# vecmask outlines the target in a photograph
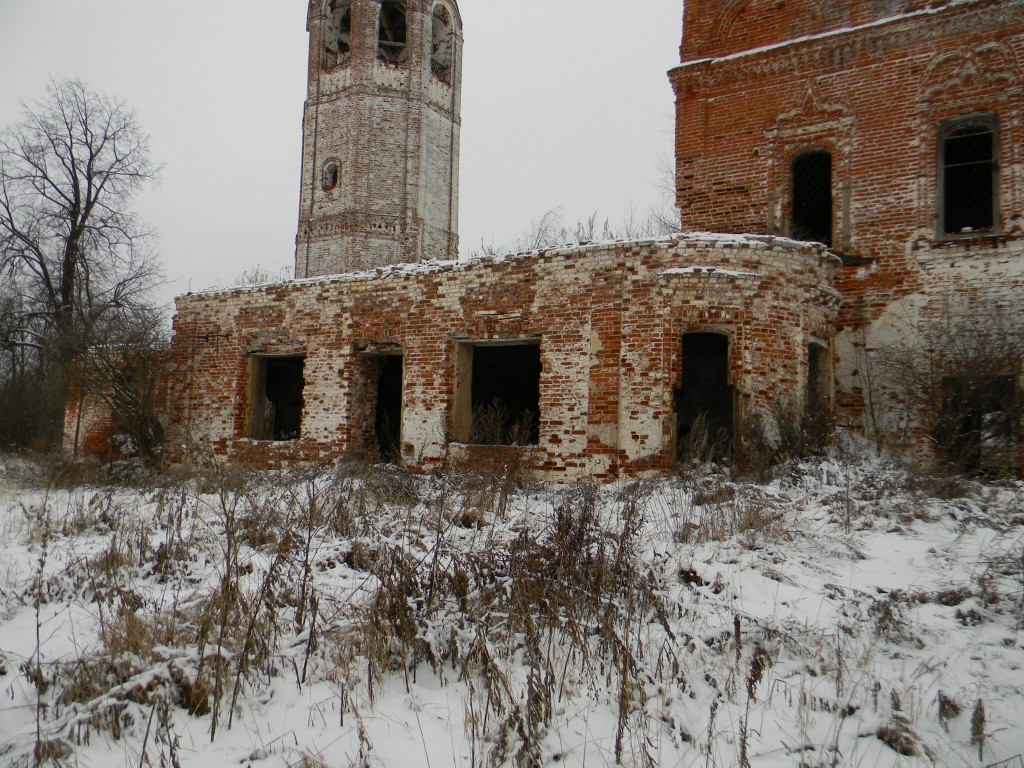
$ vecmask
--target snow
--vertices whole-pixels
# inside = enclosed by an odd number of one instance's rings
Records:
[[[713,266],[693,266],[682,268],[671,268],[661,272],[662,275],[668,275],[722,277],[753,278],[761,278],[762,276],[755,273],[746,272],[723,269]]]
[[[682,69],[712,63],[725,62],[753,56],[802,44],[807,42],[818,41],[851,34],[870,29],[887,26],[908,20],[912,20],[941,13],[952,7],[974,4],[978,0],[954,0],[942,6],[923,9],[906,13],[896,14],[859,25],[836,28],[825,32],[802,36],[721,56],[685,61],[677,68]]]
[[[542,257],[552,255],[583,257],[616,247],[625,251],[635,247],[656,246],[667,248],[680,246],[687,247],[710,246],[732,248],[743,247],[761,249],[779,245],[802,249],[813,248],[825,251],[824,247],[773,235],[727,234],[695,231],[631,240],[612,240],[547,247],[525,252],[481,256],[463,260],[437,260],[396,264],[365,271],[312,277],[231,288],[212,288],[207,290],[191,292],[179,298],[256,293],[280,287],[321,286],[443,273]]]
[[[161,478],[145,489],[86,486],[57,490],[38,483],[0,489],[0,766],[32,765],[37,706],[41,704],[41,744],[76,765],[455,766],[516,764],[598,766],[623,765],[704,766],[754,766],[978,766],[1024,754],[1024,483],[942,485],[910,474],[866,444],[842,437],[827,456],[779,467],[768,482],[737,481],[716,468],[696,468],[678,477],[601,487],[523,483],[506,499],[502,472],[415,478],[381,467],[244,475],[215,468],[210,476]],[[201,690],[202,707],[190,706],[184,693],[219,667],[227,671],[214,738],[211,688]],[[216,595],[233,574],[233,614],[219,651]],[[907,732],[919,756],[901,756],[878,737],[895,729]],[[981,761],[972,738],[972,711],[981,699],[985,715]],[[250,662],[233,709],[234,673],[245,658]],[[301,604],[316,617],[313,628],[295,613]],[[955,704],[939,718],[940,693]],[[251,646],[241,644],[252,615]]]

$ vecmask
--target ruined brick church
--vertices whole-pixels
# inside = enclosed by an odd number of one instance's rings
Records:
[[[680,64],[668,73],[676,95],[677,202],[688,232],[659,239],[584,245],[467,261],[458,260],[458,187],[463,28],[456,0],[313,0],[308,12],[309,70],[294,281],[178,297],[166,419],[171,447],[200,441],[224,459],[263,467],[335,459],[350,454],[379,456],[421,471],[503,445],[550,479],[627,477],[671,468],[681,439],[698,423],[729,440],[743,440],[743,427],[781,402],[834,410],[841,425],[864,431],[870,384],[862,365],[864,346],[902,322],[928,319],[953,299],[969,312],[985,306],[1020,312],[1024,276],[1024,0],[686,0]],[[69,413],[69,441],[79,445],[90,430],[81,413]],[[875,417],[875,430],[912,430],[912,425]],[[1021,371],[1005,372],[1015,394]]]

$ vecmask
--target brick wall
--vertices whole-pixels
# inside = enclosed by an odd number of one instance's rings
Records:
[[[454,0],[444,0],[453,26],[451,83],[446,83],[431,72],[433,3],[422,0],[407,1],[407,37],[405,61],[386,64],[378,58],[378,20],[381,9],[379,0],[353,0],[351,4],[351,52],[340,61],[328,53],[328,41],[338,30],[328,3],[312,3],[309,20],[310,46],[308,93],[304,115],[299,224],[295,258],[295,275],[301,277],[357,271],[392,264],[457,257],[458,250],[458,186],[461,97],[461,21]],[[325,189],[323,173],[329,163],[338,166],[337,185]]]
[[[967,307],[961,298],[970,293],[977,306],[1007,305],[1019,311],[1024,262],[1024,8],[1023,0],[806,0],[782,3],[766,0],[694,0],[686,3],[682,65],[670,73],[677,100],[677,196],[686,228],[724,232],[789,233],[793,221],[791,163],[804,150],[823,149],[832,154],[833,245],[847,259],[836,281],[843,298],[837,353],[837,400],[848,425],[864,428],[865,380],[857,349],[889,335],[897,316],[913,324],[939,304]],[[945,121],[974,113],[998,116],[998,219],[993,231],[950,238],[939,231],[939,126]]]
[[[730,375],[743,416],[768,409],[777,396],[801,398],[807,375],[807,350],[812,338],[830,340],[839,298],[831,287],[836,261],[820,247],[773,237],[691,236],[683,238],[592,246],[460,263],[430,263],[253,288],[182,296],[177,301],[171,405],[171,446],[201,441],[225,457],[262,466],[334,457],[364,449],[372,432],[374,382],[368,379],[367,351],[399,349],[404,356],[401,455],[406,465],[429,469],[445,459],[457,392],[457,354],[461,342],[539,339],[541,360],[539,445],[520,449],[547,478],[594,476],[604,479],[669,468],[674,454],[674,389],[679,386],[683,333],[699,330],[727,334],[730,340]],[[272,443],[246,437],[253,356],[305,355],[302,438]]]

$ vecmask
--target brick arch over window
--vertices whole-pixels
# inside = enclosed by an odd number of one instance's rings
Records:
[[[917,155],[918,173],[917,243],[922,244],[952,236],[973,237],[998,233],[1015,234],[1024,228],[1024,189],[1015,170],[1024,162],[1024,135],[1020,126],[1024,116],[1024,68],[1013,51],[999,42],[991,42],[973,50],[961,50],[936,54],[926,68],[918,85],[916,129],[919,149]],[[993,129],[993,200],[991,225],[961,222],[960,233],[949,231],[957,222],[945,222],[946,186],[944,152],[947,131],[956,124],[979,116],[989,121]]]
[[[451,84],[454,65],[455,43],[455,37],[456,33],[452,14],[446,5],[439,3],[434,6],[431,17],[431,71],[434,76],[446,83]]]
[[[799,156],[816,151],[830,154],[832,229],[828,244],[842,251],[850,251],[853,242],[851,209],[854,190],[851,181],[853,174],[850,166],[857,127],[857,121],[847,103],[826,99],[816,81],[811,81],[792,110],[780,114],[772,128],[767,131],[768,189],[767,214],[768,230],[773,233],[793,235],[794,212],[793,205],[793,163]],[[809,239],[825,243],[824,236]]]
[[[1020,86],[1020,68],[1012,51],[1001,43],[990,43],[972,51],[960,51],[938,55],[930,62],[922,79],[919,91],[919,102],[924,103],[946,103],[962,99],[965,93],[976,90],[986,92],[996,92],[1013,89]]]

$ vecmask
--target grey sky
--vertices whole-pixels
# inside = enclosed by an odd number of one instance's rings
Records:
[[[153,157],[166,165],[161,186],[141,199],[139,212],[160,231],[160,257],[168,282],[160,297],[234,281],[242,271],[258,263],[273,268],[292,264],[297,219],[301,120],[308,40],[305,30],[306,0],[46,0],[0,0],[0,126],[20,117],[20,103],[41,97],[48,77],[79,76],[92,87],[127,101],[152,137]],[[460,232],[464,254],[484,240],[505,244],[547,209],[560,205],[571,222],[597,211],[615,221],[631,207],[641,211],[657,199],[658,159],[672,154],[673,98],[665,72],[677,63],[683,0],[459,0],[465,26]]]

